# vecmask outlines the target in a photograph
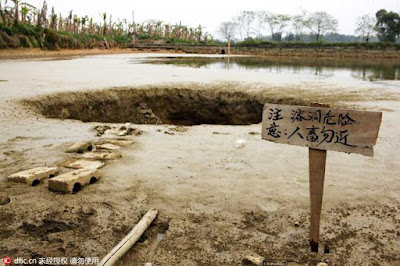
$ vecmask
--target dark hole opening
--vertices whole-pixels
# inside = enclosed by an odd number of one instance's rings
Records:
[[[82,187],[80,183],[75,183],[73,189],[73,193],[77,193],[77,192],[81,191]]]
[[[49,177],[50,179],[55,177],[55,175],[54,174],[50,174]]]
[[[95,177],[91,177],[90,182],[90,184],[95,184],[93,183],[97,182],[97,178]]]
[[[148,235],[147,237],[144,233],[138,240],[139,243],[141,243],[145,242],[148,238]]]
[[[169,229],[169,224],[168,222],[165,222],[161,223],[158,229],[158,233],[161,234],[165,234],[168,229]]]
[[[330,249],[328,245],[325,245],[324,249],[324,253],[327,254],[331,253],[330,252]]]
[[[35,180],[32,182],[32,186],[36,186],[40,184],[40,181],[39,180]]]
[[[89,145],[88,150],[88,151],[92,151],[93,149],[92,145]]]

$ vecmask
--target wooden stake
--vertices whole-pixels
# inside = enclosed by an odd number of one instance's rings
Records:
[[[310,208],[311,212],[310,217],[310,228],[309,237],[311,249],[312,252],[318,252],[318,248],[320,227],[320,221],[322,205],[324,183],[327,151],[323,150],[311,149],[310,147],[309,152],[309,167],[310,201]]]
[[[104,38],[104,39],[106,46],[107,49],[110,49],[110,47],[105,37]]]
[[[333,108],[326,104],[316,103],[311,103],[310,107],[275,104],[266,103],[263,108],[262,131],[262,138],[277,143],[283,143],[293,145],[309,147],[309,167],[310,201],[310,226],[309,239],[312,252],[318,252],[320,223],[324,184],[327,150],[331,150],[350,153],[358,153],[367,156],[373,156],[373,147],[376,143],[382,118],[382,112],[377,112],[350,110],[344,110]]]
[[[231,47],[230,42],[230,37],[228,40],[228,59],[230,55],[230,45]]]

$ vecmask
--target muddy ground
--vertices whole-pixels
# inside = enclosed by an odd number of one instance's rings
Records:
[[[124,54],[132,53],[140,53],[134,49],[122,49],[118,48],[108,49],[97,49],[99,48],[91,49],[66,49],[50,50],[35,48],[20,48],[18,49],[0,49],[0,60],[9,59],[41,59],[50,58],[56,60],[65,59],[69,59],[74,57],[78,57],[92,55]],[[153,53],[159,52],[161,53],[166,52],[161,49],[158,51],[151,51]],[[146,48],[139,52],[142,53],[146,53]],[[171,53],[174,51],[168,51]],[[151,52],[149,50],[147,52]]]
[[[158,218],[137,244],[122,260],[120,265],[143,265],[147,261],[157,265],[240,265],[245,255],[259,255],[282,264],[316,265],[320,260],[327,260],[330,265],[398,265],[400,261],[400,190],[399,139],[400,106],[398,82],[371,82],[325,79],[306,80],[270,74],[215,71],[135,64],[121,65],[128,55],[95,57],[63,61],[0,61],[1,96],[0,103],[0,194],[9,196],[11,202],[0,206],[0,255],[29,258],[52,257],[102,257],[126,235],[147,210],[154,207],[160,211]],[[144,134],[126,137],[135,141],[134,145],[122,148],[122,159],[108,162],[101,170],[104,178],[76,194],[58,194],[47,190],[47,181],[35,187],[7,182],[6,177],[14,172],[31,167],[57,164],[71,156],[63,152],[73,141],[102,139],[92,127],[107,124],[120,117],[111,112],[101,117],[101,106],[120,107],[124,99],[129,104],[142,95],[138,104],[147,103],[144,114],[149,111],[155,95],[164,102],[164,111],[181,101],[186,108],[190,100],[196,100],[198,110],[212,100],[221,90],[224,94],[218,98],[227,111],[217,123],[233,115],[232,98],[239,107],[257,106],[264,101],[301,104],[313,101],[320,101],[343,107],[383,111],[383,121],[374,158],[328,151],[327,169],[322,220],[320,254],[310,254],[308,243],[308,157],[306,148],[277,144],[261,140],[261,125],[238,115],[235,125],[202,125],[203,120],[192,120],[193,113],[188,112],[184,119],[174,119],[167,122],[186,125],[133,125]],[[235,148],[238,139],[246,140],[244,147]],[[67,111],[57,113],[55,106],[62,104]],[[204,116],[209,118],[214,109],[207,107]],[[120,125],[133,117],[126,114],[127,119],[115,120]],[[156,235],[161,232],[166,234],[159,243]],[[140,94],[136,90],[147,90],[148,94]],[[107,117],[108,121],[96,122],[102,117]],[[329,250],[328,255],[323,252],[325,245]],[[127,100],[127,95],[136,95]],[[163,118],[154,110],[154,115]],[[66,118],[82,119],[86,122]]]

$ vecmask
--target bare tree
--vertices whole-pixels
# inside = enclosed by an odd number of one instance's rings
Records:
[[[275,41],[281,41],[284,30],[288,25],[291,19],[290,16],[283,14],[275,14],[269,13],[271,14],[266,14],[265,20],[269,26],[271,33],[272,39]]]
[[[255,17],[256,17],[255,21],[255,25],[256,35],[258,39],[261,39],[263,35],[265,26],[266,20],[265,21],[267,15],[266,11],[257,11]]]
[[[355,29],[355,33],[362,38],[363,41],[368,42],[370,37],[373,36],[374,32],[374,28],[376,23],[376,18],[370,15],[366,14],[357,18],[357,23],[356,21],[357,28]]]
[[[14,12],[14,25],[17,25],[19,22],[19,7],[20,1],[18,0],[11,0],[13,1],[15,5],[14,10],[15,14]]]
[[[316,39],[317,42],[321,41],[324,34],[327,33],[331,32],[335,32],[337,31],[338,21],[331,15],[324,11],[321,11],[317,12],[309,13],[305,21],[305,25],[311,32],[311,33],[315,35]]]
[[[291,17],[291,27],[293,30],[295,34],[295,39],[296,41],[300,41],[301,36],[303,33],[303,32],[305,25],[306,12],[304,10],[301,14],[297,14]]]
[[[257,14],[253,11],[241,11],[239,16],[237,16],[234,20],[237,25],[239,32],[241,40],[246,39],[251,37],[252,33],[253,23]]]
[[[219,28],[219,32],[223,38],[224,37],[227,41],[228,45],[228,56],[230,53],[230,45],[231,41],[234,37],[236,33],[237,29],[237,24],[233,22],[222,22]]]

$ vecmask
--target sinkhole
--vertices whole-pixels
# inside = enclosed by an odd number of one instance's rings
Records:
[[[205,124],[232,125],[247,125],[260,123],[262,119],[262,113],[264,102],[293,104],[293,98],[279,99],[274,98],[270,99],[263,94],[253,93],[231,89],[195,89],[172,87],[163,88],[157,87],[149,88],[125,88],[57,93],[23,101],[46,117],[53,118],[81,120],[87,122],[124,123],[128,122],[136,124],[162,124],[183,125],[187,126]]]

